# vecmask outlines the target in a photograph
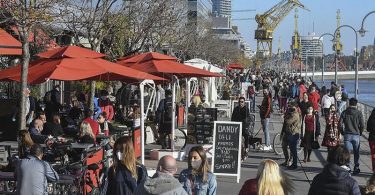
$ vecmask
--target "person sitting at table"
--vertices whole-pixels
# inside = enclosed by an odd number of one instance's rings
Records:
[[[55,113],[53,114],[52,115],[52,122],[46,122],[43,127],[44,130],[43,130],[42,134],[45,135],[51,135],[55,137],[63,135],[64,133],[63,129],[60,123],[61,123],[59,114]]]
[[[16,194],[48,194],[47,190],[48,188],[48,182],[55,182],[59,180],[59,177],[57,173],[48,162],[42,160],[43,156],[43,148],[38,144],[33,144],[30,150],[30,155],[25,158],[20,160],[17,164],[17,167],[15,172],[15,176],[17,184]]]
[[[34,122],[34,124],[31,128],[30,126],[29,132],[31,136],[32,139],[35,143],[44,144],[46,140],[49,137],[46,135],[42,135],[43,127],[43,121],[39,119],[36,119]]]
[[[107,116],[106,112],[103,112],[98,115],[98,120],[97,118],[99,125],[99,134],[104,133],[104,135],[108,136],[114,132],[115,130],[113,126],[106,120],[106,116]]]
[[[31,147],[34,143],[32,139],[31,138],[30,133],[26,130],[21,130],[19,131],[18,140],[18,154],[20,159],[25,158],[30,154],[30,149]]]
[[[89,123],[94,135],[95,135],[95,138],[99,133],[99,126],[98,122],[92,119],[93,115],[93,111],[90,109],[86,109],[85,112],[85,119],[82,121]]]
[[[92,131],[92,129],[89,123],[84,121],[83,121],[80,126],[80,128],[78,140],[79,143],[90,144],[95,144],[95,136]]]

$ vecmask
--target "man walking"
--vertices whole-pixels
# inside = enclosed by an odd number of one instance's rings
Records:
[[[297,110],[297,103],[295,102],[290,102],[288,106],[287,116],[286,114],[284,121],[281,134],[282,142],[282,147],[285,158],[285,162],[280,165],[284,166],[288,166],[289,164],[290,158],[289,153],[287,148],[289,145],[290,152],[293,158],[293,162],[289,169],[296,169],[297,167],[297,145],[300,134],[301,122],[300,115]]]
[[[172,156],[166,155],[161,158],[157,166],[157,171],[152,178],[147,178],[144,183],[138,186],[134,194],[151,195],[157,194],[160,195],[187,195],[186,191],[183,189],[182,184],[173,176],[177,171],[177,167],[176,160]]]
[[[266,88],[264,89],[263,90],[263,95],[264,97],[262,103],[260,107],[260,114],[261,122],[265,139],[265,145],[263,149],[266,150],[271,150],[272,148],[271,143],[270,145],[269,127],[269,123],[271,112],[271,100],[272,102],[271,96],[268,89]]]
[[[246,131],[246,130],[249,125],[248,120],[250,116],[250,112],[248,107],[246,106],[245,99],[244,97],[240,97],[239,100],[239,106],[235,107],[232,114],[231,121],[242,122],[242,135],[244,138],[244,148],[242,156],[242,160],[246,160],[248,154],[249,148],[248,150],[249,144],[249,132]]]
[[[340,118],[339,125],[341,133],[344,137],[344,142],[345,146],[349,151],[353,151],[354,155],[354,167],[353,174],[357,174],[360,172],[359,165],[359,156],[360,140],[360,136],[361,136],[364,129],[364,122],[362,113],[357,109],[357,105],[358,101],[356,98],[351,98],[349,101],[349,107],[342,113]]]

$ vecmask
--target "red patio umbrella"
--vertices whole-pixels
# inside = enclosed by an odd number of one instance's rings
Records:
[[[232,63],[227,66],[227,70],[231,70],[235,69],[242,70],[244,69],[244,66],[240,64],[236,63]]]
[[[178,78],[195,77],[221,77],[222,75],[193,67],[177,62],[177,58],[169,56],[154,52],[149,52],[132,57],[124,60],[120,60],[118,63],[129,67],[138,70],[149,73],[166,78],[170,79],[172,75],[176,75]]]
[[[22,55],[22,45],[19,41],[2,29],[0,29],[0,55]]]
[[[42,83],[49,79],[69,81],[78,80],[101,80],[105,81],[120,80],[131,82],[148,79],[153,80],[164,80],[164,79],[147,73],[136,70],[113,63],[100,58],[105,55],[90,50],[74,46],[70,46],[56,49],[37,55],[43,58],[30,63],[28,74],[28,83],[33,84],[37,84]],[[9,80],[20,81],[21,77],[20,72],[7,70],[14,74],[10,74],[5,78],[1,76],[0,79]],[[84,57],[77,57],[75,57],[80,55]],[[0,71],[0,76],[2,75],[2,71]],[[88,58],[91,56],[95,58]]]

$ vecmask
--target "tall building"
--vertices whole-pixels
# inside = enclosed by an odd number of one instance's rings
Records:
[[[212,22],[212,1],[210,0],[188,0],[188,7],[189,11],[188,13],[189,23],[192,24],[196,25],[198,31],[202,29],[200,28],[206,26],[207,22]]]
[[[321,57],[323,53],[323,50],[321,42],[319,39],[319,37],[314,34],[316,33],[309,33],[308,36],[302,36],[300,37],[301,51],[301,56],[303,61],[305,61],[307,57]]]
[[[217,16],[224,17],[231,17],[232,8],[231,4],[231,0],[212,0],[213,2],[213,14]]]

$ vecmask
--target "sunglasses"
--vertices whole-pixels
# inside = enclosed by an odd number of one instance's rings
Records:
[[[240,101],[240,103],[244,103],[244,101]]]

